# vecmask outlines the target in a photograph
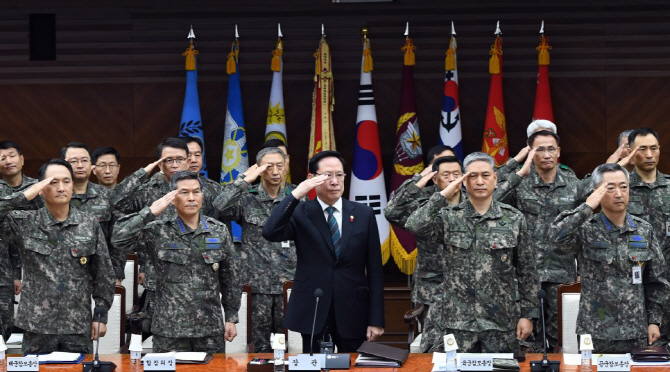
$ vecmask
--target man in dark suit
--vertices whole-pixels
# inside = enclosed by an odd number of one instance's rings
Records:
[[[345,163],[338,151],[324,151],[310,158],[308,178],[295,188],[273,211],[263,229],[263,236],[270,241],[294,240],[297,252],[297,266],[291,295],[284,321],[284,326],[303,335],[303,351],[318,350],[318,341],[325,335],[332,335],[339,352],[355,352],[364,340],[373,341],[384,332],[383,274],[379,236],[374,212],[368,206],[343,199],[345,172]],[[323,290],[316,317],[314,343],[310,346],[310,337],[314,315],[316,289]],[[313,188],[318,197],[308,202],[299,202]]]

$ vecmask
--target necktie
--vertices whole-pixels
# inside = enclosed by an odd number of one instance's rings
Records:
[[[330,206],[325,209],[328,214],[327,221],[328,226],[330,231],[335,251],[336,258],[339,258],[340,250],[341,246],[341,236],[338,224],[336,219],[334,216],[335,207]]]

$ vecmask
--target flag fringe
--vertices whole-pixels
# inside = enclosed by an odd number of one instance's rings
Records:
[[[281,57],[283,54],[283,43],[281,39],[280,38],[277,42],[276,48],[272,51],[272,55],[273,55],[271,62],[271,70],[275,72],[280,72],[281,70]]]
[[[412,176],[419,173],[424,169],[423,162],[408,167],[398,164],[394,164],[394,168],[396,172],[397,173],[403,176]]]
[[[370,45],[369,39],[365,38],[363,42],[364,43],[363,58],[364,56],[363,65],[363,72],[366,73],[373,71],[373,60]]]
[[[416,64],[415,59],[415,55],[414,50],[418,49],[417,48],[413,43],[412,39],[408,37],[407,36],[405,45],[400,49],[405,52],[404,57],[404,65],[407,66],[413,66]]]
[[[411,253],[408,253],[398,239],[394,232],[393,228],[391,228],[391,234],[389,238],[390,242],[390,250],[393,256],[395,262],[398,267],[403,274],[409,275],[413,274],[416,266],[417,249],[415,246]]]
[[[499,45],[499,35],[491,47],[490,53],[491,57],[489,61],[489,74],[500,74],[500,61],[499,56],[503,54],[502,50]]]
[[[227,57],[227,66],[226,70],[228,75],[235,74],[237,71],[237,60],[239,56],[239,43],[236,39],[232,44],[231,46],[231,50]]]
[[[390,235],[381,245],[382,265],[385,265],[388,261],[390,257],[391,249]]]
[[[550,64],[550,59],[549,50],[553,48],[548,44],[548,37],[544,36],[540,36],[540,43],[536,49],[539,52],[538,57],[538,62],[540,66],[546,66]]]

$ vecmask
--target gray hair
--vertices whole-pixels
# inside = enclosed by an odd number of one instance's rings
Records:
[[[202,189],[202,184],[197,173],[189,171],[178,171],[173,174],[170,181],[170,190],[177,190],[178,186],[177,185],[178,182],[184,180],[189,180],[193,179],[198,181],[201,191]]]
[[[540,129],[545,129],[553,132],[557,134],[557,129],[556,125],[552,122],[548,120],[540,119],[532,121],[528,126],[527,129],[527,137],[529,137],[535,132]]]
[[[466,172],[469,165],[474,162],[478,161],[482,161],[486,162],[491,165],[492,168],[495,169],[495,162],[493,158],[488,154],[481,152],[474,152],[470,154],[464,159],[463,166]]]
[[[623,137],[627,137],[634,131],[632,130],[625,130],[619,134],[617,141],[617,147],[621,146],[623,138]],[[628,145],[628,140],[627,143]]]
[[[623,172],[626,177],[627,181],[629,181],[629,174],[627,170],[619,164],[615,163],[608,163],[597,166],[594,170],[592,174],[592,187],[595,189],[599,187],[603,181],[603,177],[604,173],[615,172]]]
[[[272,154],[279,154],[283,157],[284,161],[288,160],[286,155],[280,148],[276,147],[269,147],[261,150],[257,153],[256,160],[256,164],[259,164],[262,159],[265,155]]]

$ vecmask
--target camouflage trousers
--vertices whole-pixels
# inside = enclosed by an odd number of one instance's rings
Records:
[[[173,351],[182,352],[205,352],[210,354],[221,353],[225,353],[225,342],[223,334],[215,336],[191,338],[183,337],[167,337],[153,334],[153,352],[160,353]]]
[[[0,330],[1,334],[5,341],[8,339],[12,332],[14,325],[14,289],[13,285],[11,286],[0,286]]]
[[[83,335],[79,334],[43,334],[24,331],[22,346],[22,354],[41,354],[50,353],[56,351],[79,353],[89,354],[93,353],[93,343],[90,338],[90,334]]]
[[[646,338],[639,339],[621,340],[605,340],[593,338],[594,353],[622,354],[629,353],[634,346],[639,346],[643,347],[648,345],[648,341]],[[658,343],[653,344],[657,345]]]
[[[558,342],[558,287],[563,284],[559,283],[541,282],[541,288],[545,290],[547,295],[544,302],[545,318],[546,334],[548,345],[547,351],[552,350],[557,346]],[[535,350],[543,350],[543,338],[542,321],[539,317],[536,326],[535,324],[533,334],[535,341]]]
[[[283,322],[284,311],[283,300],[283,295],[279,294],[266,294],[252,293],[252,342],[254,346],[254,352],[259,353],[267,353],[272,352],[270,337],[271,333],[284,333]]]
[[[516,334],[516,330],[506,331],[489,330],[478,332],[472,332],[447,328],[444,329],[434,323],[432,324],[427,324],[425,330],[422,334],[421,343],[422,352],[444,352],[444,336],[448,334],[454,334],[460,352],[469,353],[509,353],[513,352],[517,346]]]

